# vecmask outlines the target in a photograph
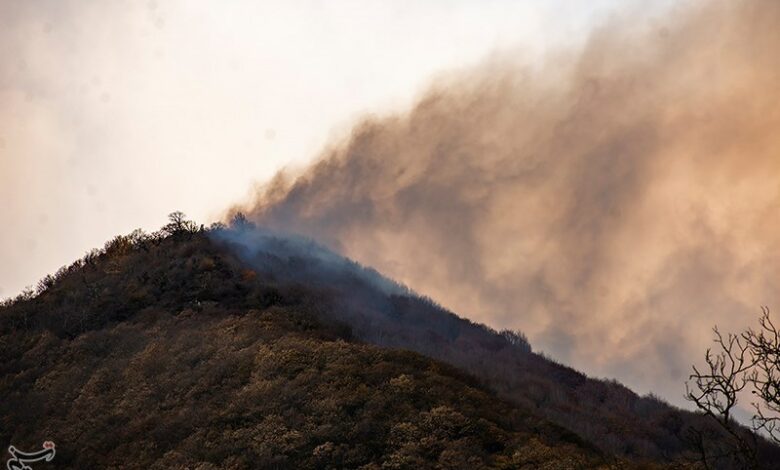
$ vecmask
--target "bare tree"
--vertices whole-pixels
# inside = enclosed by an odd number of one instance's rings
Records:
[[[701,455],[702,462],[705,468],[712,468],[711,465],[726,460],[752,468],[757,468],[755,450],[754,434],[735,421],[733,417],[733,411],[738,402],[739,394],[749,385],[752,363],[749,345],[739,336],[729,333],[725,338],[715,326],[714,330],[715,336],[716,352],[708,348],[705,355],[706,368],[693,367],[693,372],[688,379],[694,384],[686,383],[686,399],[694,403],[699,410],[716,422],[723,431],[731,438],[727,441],[719,440],[716,448],[709,448],[706,441],[707,435],[705,431],[693,430],[691,436]]]
[[[755,411],[753,418],[754,429],[762,431],[776,443],[780,445],[780,333],[770,318],[768,307],[763,307],[758,330],[749,329],[742,335],[750,349],[754,368],[749,378],[753,386],[752,394],[758,399],[753,404]]]
[[[169,223],[164,226],[162,230],[170,235],[174,236],[197,231],[197,228],[195,223],[187,219],[185,213],[178,211],[168,214]]]
[[[759,442],[767,436],[780,445],[780,334],[771,319],[768,308],[763,307],[758,330],[749,329],[740,334],[729,334],[725,336],[715,327],[715,351],[708,349],[705,355],[706,368],[693,367],[693,373],[686,384],[686,399],[694,403],[699,410],[712,419],[729,438],[726,442],[719,438],[715,447],[706,443],[707,433],[701,430],[692,430],[691,436],[701,455],[701,460],[705,468],[719,467],[721,461],[728,460],[742,468],[760,468],[758,453]],[[734,419],[734,412],[739,400],[748,390],[756,400],[751,403],[755,411],[749,428],[743,426]]]

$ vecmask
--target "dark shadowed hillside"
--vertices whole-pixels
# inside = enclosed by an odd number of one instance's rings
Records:
[[[280,282],[284,284],[316,286],[330,303],[321,311],[331,322],[347,322],[353,335],[361,340],[384,347],[407,349],[447,362],[476,376],[502,398],[576,433],[606,453],[637,461],[670,462],[696,461],[701,454],[693,434],[703,432],[710,437],[705,444],[709,455],[722,454],[721,435],[706,418],[671,406],[653,396],[642,397],[615,381],[596,380],[534,352],[521,332],[499,331],[468,321],[413,293],[407,288],[380,276],[376,271],[359,266],[304,238],[274,235],[244,224],[242,229],[222,231],[216,237],[247,261],[266,282]],[[780,461],[778,450],[764,443],[765,462]],[[718,468],[731,468],[723,461]]]
[[[0,442],[33,449],[47,438],[57,443],[56,465],[61,468],[589,468],[692,462],[697,452],[685,439],[691,425],[705,426],[699,418],[650,398],[640,398],[619,384],[593,380],[534,353],[521,334],[495,331],[462,319],[375,273],[305,240],[270,235],[243,224],[204,231],[179,218],[157,234],[120,236],[0,308]],[[775,449],[765,448],[767,459],[773,458]]]
[[[38,295],[25,295],[0,309],[0,441],[32,449],[48,438],[57,444],[56,468],[596,468],[604,465],[607,458],[573,434],[493,396],[475,379],[451,367],[412,352],[394,351],[354,342],[345,323],[323,322],[329,303],[326,292],[291,282],[272,282],[248,268],[204,234],[184,231],[165,237],[121,237],[41,283]]]

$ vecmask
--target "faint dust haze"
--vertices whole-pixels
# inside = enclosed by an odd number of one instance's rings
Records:
[[[440,78],[408,112],[365,118],[344,141],[335,142],[306,170],[282,172],[260,190],[255,201],[241,208],[260,224],[313,237],[431,297],[460,314],[497,327],[512,327],[526,332],[535,348],[595,375],[616,377],[643,392],[652,389],[679,404],[690,363],[709,343],[712,324],[732,331],[755,321],[761,305],[780,307],[780,1],[699,1],[655,21],[645,21],[641,11],[612,18],[593,32],[583,46],[548,54],[542,65],[529,66],[508,56],[496,57],[478,67]]]

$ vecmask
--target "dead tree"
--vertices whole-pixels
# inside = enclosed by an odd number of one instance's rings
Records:
[[[766,436],[780,445],[780,333],[771,320],[768,308],[763,307],[758,330],[749,329],[738,335],[734,334],[723,335],[715,327],[715,351],[708,349],[705,355],[706,366],[702,368],[694,367],[686,386],[686,398],[715,423],[727,439],[708,436],[701,430],[692,430],[691,436],[701,455],[701,461],[706,468],[718,468],[725,459],[742,468],[760,468],[758,453],[759,442]],[[755,411],[749,428],[738,423],[734,418],[733,414],[741,396],[747,395],[748,390],[754,398],[752,405]]]

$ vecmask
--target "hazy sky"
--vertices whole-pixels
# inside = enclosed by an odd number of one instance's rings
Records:
[[[302,165],[312,159],[329,140],[346,132],[360,115],[406,108],[434,76],[488,59],[493,53],[510,51],[531,61],[542,51],[567,42],[580,42],[594,20],[611,15],[617,0],[431,1],[129,1],[0,0],[0,198],[0,219],[5,224],[0,240],[0,297],[12,295],[114,235],[140,227],[150,230],[161,226],[167,213],[178,208],[202,223],[214,220],[226,206],[247,196],[253,184],[264,181],[283,165]]]
[[[712,325],[731,332],[755,325],[761,304],[780,311],[780,95],[780,2],[763,0],[708,0],[694,3],[680,2],[666,14],[656,17],[643,8],[612,17],[593,30],[582,47],[572,47],[535,61],[514,53],[501,54],[480,65],[440,77],[411,108],[359,122],[305,171],[282,174],[259,192],[247,213],[262,225],[306,234],[416,289],[462,315],[498,327],[525,331],[535,348],[592,375],[616,377],[639,392],[654,391],[679,405],[691,366],[712,343]]]

